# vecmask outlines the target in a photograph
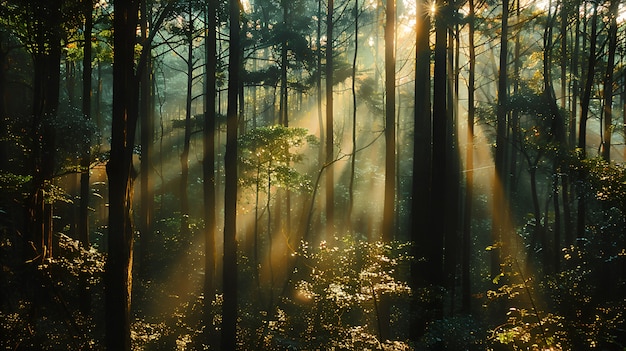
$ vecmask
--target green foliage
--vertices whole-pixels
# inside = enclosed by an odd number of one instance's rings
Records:
[[[437,349],[442,350],[485,350],[483,328],[482,323],[471,316],[459,315],[433,321],[428,325],[428,329],[426,334],[417,346],[416,350],[433,350]]]
[[[362,350],[367,349],[408,350],[408,345],[400,340],[390,341],[380,340],[378,336],[377,321],[381,300],[387,299],[400,309],[393,312],[396,317],[411,294],[411,289],[401,278],[401,271],[405,269],[411,259],[409,245],[401,242],[384,243],[380,242],[368,243],[347,238],[332,247],[322,241],[318,247],[312,247],[307,243],[302,243],[299,253],[306,263],[306,267],[300,267],[307,273],[294,283],[295,295],[284,310],[278,310],[270,322],[271,328],[265,340],[268,349],[279,349],[288,345],[303,350],[312,350],[333,348],[339,350]]]
[[[586,187],[591,197],[609,206],[617,207],[623,211],[626,210],[626,170],[623,165],[608,162],[599,157],[580,160],[574,167],[578,171],[584,171],[587,176],[587,182],[581,185]]]
[[[2,259],[3,278],[1,284],[3,292],[3,304],[0,310],[0,328],[2,332],[2,345],[14,349],[58,350],[63,349],[89,349],[98,350],[99,341],[102,336],[102,331],[96,321],[98,314],[103,313],[102,288],[102,280],[105,262],[105,255],[93,247],[85,248],[76,241],[63,234],[58,235],[58,249],[55,256],[44,261],[14,262]],[[84,287],[90,294],[94,313],[84,314],[78,310],[78,303],[83,293]],[[19,242],[6,240],[8,247],[3,247],[3,252],[20,247]]]
[[[255,128],[239,138],[240,151],[240,163],[241,167],[240,184],[245,187],[255,187],[259,190],[266,191],[269,185],[287,187],[292,190],[301,190],[306,191],[310,189],[310,182],[308,178],[297,171],[292,165],[303,161],[303,154],[299,152],[308,143],[315,142],[315,138],[306,134],[308,130],[301,128],[288,128],[281,126]]]
[[[0,190],[3,192],[10,192],[12,193],[21,191],[27,183],[28,183],[32,180],[32,176],[28,175],[22,175],[16,174],[9,172],[0,172]]]

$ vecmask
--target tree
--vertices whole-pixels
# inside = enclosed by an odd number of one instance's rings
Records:
[[[107,173],[109,184],[108,256],[104,275],[106,308],[105,322],[106,326],[106,347],[110,350],[130,350],[130,308],[132,284],[133,233],[132,212],[133,185],[136,175],[132,160],[138,116],[138,81],[137,76],[141,77],[149,50],[142,50],[139,60],[135,65],[136,30],[139,18],[138,13],[140,4],[138,0],[130,0],[116,5],[113,23],[115,32],[114,40],[113,95],[110,159],[107,164]],[[154,29],[143,44],[143,48],[148,48],[162,22],[170,12],[175,1],[167,3],[154,24]]]
[[[395,88],[396,70],[395,51],[395,27],[396,9],[395,0],[387,0],[386,11],[385,40],[385,149],[385,179],[384,204],[382,230],[382,237],[384,241],[389,241],[393,239],[394,235],[394,225],[396,174],[395,176],[396,159],[395,155],[396,143],[395,113],[396,109]]]
[[[586,151],[587,143],[586,138],[587,134],[586,130],[592,89],[596,63],[597,24],[598,19],[597,8],[597,3],[594,2],[591,17],[591,31],[590,35],[588,63],[586,73],[586,77],[583,89],[583,95],[581,98],[581,116],[579,124],[578,146],[581,158],[586,158]],[[584,194],[579,194],[577,220],[577,236],[581,238],[585,237],[586,215],[586,200]],[[579,176],[584,182],[584,169]]]
[[[216,108],[216,69],[217,65],[216,50],[217,13],[218,1],[212,0],[207,2],[205,12],[206,17],[205,24],[206,31],[205,48],[205,84],[203,142],[203,198],[204,202],[203,215],[205,226],[205,271],[204,292],[205,302],[203,315],[205,323],[212,319],[209,301],[213,299],[215,292],[215,269],[216,261],[215,236],[217,223],[216,218],[215,144],[216,122],[217,117]],[[205,342],[210,345],[213,339],[209,328],[205,328],[206,335]]]
[[[230,21],[229,32],[230,37],[229,46],[228,73],[227,139],[226,143],[225,166],[224,216],[223,296],[221,349],[235,351],[237,342],[237,308],[238,304],[237,295],[238,282],[236,226],[237,214],[237,165],[238,151],[237,142],[238,114],[237,101],[239,85],[240,59],[240,2],[236,0],[230,0],[228,4]]]
[[[144,277],[149,278],[150,271],[149,267],[150,251],[150,245],[153,241],[154,192],[153,191],[153,153],[154,131],[154,114],[152,108],[153,98],[152,94],[153,78],[153,65],[151,54],[146,61],[146,66],[140,79],[139,112],[140,123],[141,127],[140,132],[140,142],[141,146],[140,157],[141,161],[140,166],[140,204],[139,228],[141,235],[141,240],[140,261],[141,273]],[[141,16],[140,20],[141,38],[142,42],[146,42],[149,34],[149,29],[152,24],[148,14],[146,1],[141,2],[141,13],[147,15]],[[144,48],[144,50],[151,50],[151,48]]]
[[[114,79],[110,161],[106,164],[109,181],[109,231],[108,240],[109,252],[105,270],[106,300],[106,346],[108,350],[131,350],[130,329],[130,298],[132,286],[132,268],[133,228],[131,220],[132,190],[135,174],[132,164],[132,156],[137,118],[137,92],[134,68],[135,33],[138,19],[139,0],[116,3],[114,19],[114,58],[113,75]]]
[[[360,10],[359,1],[355,0],[353,12],[354,14],[354,48],[352,64],[351,86],[352,96],[352,131],[351,135],[352,147],[352,151],[350,167],[350,179],[348,189],[349,198],[348,201],[348,208],[346,214],[346,220],[349,226],[351,223],[351,219],[354,202],[354,186],[356,162],[357,138],[356,132],[357,128],[357,97],[356,84],[357,64],[359,35],[359,24]]]
[[[498,85],[496,128],[495,172],[493,185],[494,189],[493,194],[493,203],[492,240],[494,244],[502,242],[504,238],[502,236],[505,227],[506,209],[506,191],[507,183],[506,154],[507,146],[506,142],[507,120],[507,110],[508,84],[507,76],[508,56],[508,26],[509,4],[508,0],[502,1],[502,28],[500,45]],[[500,258],[497,253],[503,254],[498,250],[493,250],[493,255],[491,261],[491,275],[494,277],[500,273]]]
[[[187,56],[182,58],[186,64],[187,79],[185,109],[184,135],[183,148],[180,157],[181,170],[180,185],[181,219],[181,234],[185,237],[189,235],[189,217],[190,213],[188,193],[187,189],[188,185],[189,171],[189,158],[192,127],[192,115],[191,110],[193,97],[192,92],[194,76],[193,72],[195,63],[193,53],[196,34],[194,27],[194,22],[195,18],[193,4],[192,0],[188,0],[186,8],[189,17],[183,28],[183,33],[187,47]]]
[[[91,64],[92,60],[92,42],[91,44],[93,21],[93,7],[91,1],[83,0],[83,6],[85,21],[84,30],[83,65],[83,74],[82,111],[84,118],[87,123],[91,122],[92,70]],[[89,199],[91,195],[90,182],[91,148],[91,134],[84,139],[89,142],[83,145],[80,172],[81,170],[80,183],[80,202],[78,232],[79,239],[84,248],[89,247]],[[89,298],[89,293],[85,285],[83,294],[81,296],[81,309],[83,313],[88,312],[90,303]]]
[[[601,154],[604,159],[609,162],[611,161],[611,140],[613,128],[613,108],[614,82],[615,57],[617,45],[617,31],[618,33],[617,18],[619,16],[618,7],[619,1],[615,0],[610,1],[608,17],[609,15],[608,41],[607,60],[603,83],[604,115],[603,134],[602,132],[603,139],[601,143]]]
[[[431,53],[429,40],[430,34],[430,16],[427,2],[422,0],[416,3],[416,44],[414,122],[413,153],[413,165],[412,170],[413,176],[411,210],[411,239],[414,244],[413,257],[425,257],[429,250],[430,230],[424,230],[424,223],[429,223],[430,217],[431,181],[431,166],[432,154],[431,143],[432,137],[431,132],[432,128],[430,78],[430,59]],[[411,336],[414,341],[418,340],[425,330],[425,323],[420,321],[427,318],[420,318],[420,301],[415,297],[411,302],[412,317],[411,322]],[[415,259],[411,266],[411,285],[414,290],[428,283],[425,278],[431,262],[421,263]]]
[[[253,261],[255,277],[259,296],[262,297],[261,279],[259,270],[261,266],[260,251],[266,246],[268,251],[269,291],[269,307],[273,304],[274,269],[272,265],[273,236],[276,231],[271,228],[272,213],[271,209],[272,187],[287,188],[293,190],[308,190],[308,180],[304,177],[294,168],[293,164],[300,162],[303,157],[299,150],[309,140],[306,129],[300,128],[289,128],[278,125],[267,127],[259,127],[239,137],[240,158],[240,178],[242,186],[253,188],[255,193],[254,218]],[[267,245],[263,245],[259,232],[260,206],[260,192],[266,193],[265,211],[267,215]],[[277,216],[281,217],[280,211]]]
[[[37,1],[28,5],[27,10],[30,14],[35,29],[32,33],[31,52],[34,68],[33,95],[33,110],[32,135],[34,142],[32,156],[33,180],[33,187],[30,206],[28,210],[28,221],[31,225],[27,233],[29,239],[37,251],[32,254],[42,261],[47,258],[52,257],[53,237],[52,206],[50,199],[46,199],[46,193],[50,191],[55,170],[55,138],[54,121],[57,115],[59,104],[61,44],[61,25],[60,20],[61,2],[57,1]],[[32,256],[24,259],[32,259]]]
[[[471,226],[473,210],[474,192],[474,163],[473,159],[474,153],[474,133],[476,108],[475,103],[475,70],[476,65],[475,42],[475,5],[474,0],[469,0],[468,27],[468,47],[469,51],[468,92],[467,133],[466,160],[465,199],[464,204],[463,219],[461,267],[461,298],[462,310],[468,312],[471,308],[471,280],[470,276],[471,270],[470,264],[471,254],[471,241],[472,239]]]
[[[334,175],[334,168],[332,164],[334,157],[333,100],[333,54],[334,0],[328,0],[326,27],[326,65],[325,69],[326,77],[326,126],[325,139],[326,143],[325,147],[326,155],[325,159],[327,167],[326,172],[326,187],[325,191],[326,201],[326,235],[329,239],[334,231]]]
[[[427,229],[423,235],[427,235],[425,250],[425,258],[428,263],[428,268],[425,274],[427,283],[437,287],[446,286],[443,271],[445,223],[444,216],[446,208],[446,173],[448,140],[447,87],[447,62],[446,58],[447,36],[447,20],[446,15],[448,7],[448,1],[441,0],[436,2],[433,90],[432,135],[431,203],[430,216]]]

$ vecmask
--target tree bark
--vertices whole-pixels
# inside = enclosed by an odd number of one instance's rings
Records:
[[[238,0],[229,0],[229,7],[230,27],[229,32],[230,36],[228,65],[228,95],[227,118],[227,133],[225,163],[224,219],[223,299],[221,350],[235,350],[237,342],[237,310],[238,306],[237,293],[238,282],[236,226],[237,214],[237,152],[238,107],[237,103],[239,83],[240,57],[240,4]]]
[[[395,56],[395,27],[396,9],[395,0],[387,0],[386,11],[385,40],[385,131],[385,171],[384,194],[384,203],[382,227],[382,241],[393,241],[394,235],[395,191],[395,162],[396,158],[395,151],[396,144],[395,111],[396,109],[395,104],[396,100],[395,93],[395,71],[396,67]]]
[[[134,53],[139,2],[131,0],[116,4],[114,19],[114,39],[113,100],[110,159],[107,165],[107,171],[109,182],[109,200],[108,255],[104,274],[105,292],[106,346],[108,350],[131,350],[130,332],[130,308],[132,281],[132,263],[133,229],[131,213],[133,184],[135,176],[132,164],[132,158],[137,118],[137,85],[134,72]]]
[[[432,137],[431,133],[432,125],[430,83],[430,59],[431,53],[429,39],[431,26],[427,1],[421,0],[416,3],[416,41],[415,98],[413,150],[414,158],[412,172],[413,176],[411,210],[411,239],[414,243],[413,252],[413,257],[424,257],[428,260],[424,263],[418,260],[413,260],[411,266],[411,283],[413,288],[417,289],[429,283],[427,273],[432,260],[430,253],[431,234],[429,228],[423,225],[428,224],[431,216],[430,209],[431,197]],[[412,340],[417,342],[425,332],[427,318],[420,311],[422,302],[415,296],[411,301],[411,316],[410,325],[412,332],[410,336]]]
[[[207,327],[212,319],[210,307],[215,294],[215,272],[216,254],[215,250],[216,214],[215,148],[216,118],[216,69],[217,65],[216,50],[216,30],[217,22],[216,13],[218,5],[217,0],[209,0],[206,6],[206,31],[207,35],[205,45],[206,54],[205,73],[206,89],[204,101],[203,156],[203,189],[204,201],[203,216],[205,224],[205,248],[204,315],[204,320]],[[214,339],[211,332],[212,328],[206,327],[204,340],[206,344],[211,345]]]
[[[432,151],[432,172],[431,177],[433,194],[431,198],[431,215],[427,232],[428,240],[426,257],[429,267],[427,274],[427,280],[430,284],[441,287],[445,286],[445,281],[443,267],[445,230],[444,232],[446,201],[446,190],[447,138],[448,127],[447,122],[447,60],[446,56],[447,34],[447,24],[444,14],[449,2],[443,0],[439,0],[436,5],[438,10],[436,15],[435,28],[434,70],[433,83]]]
[[[188,49],[186,61],[187,67],[187,81],[186,94],[185,115],[184,132],[183,149],[180,156],[181,171],[180,186],[181,226],[180,231],[183,237],[188,237],[190,232],[189,225],[189,217],[190,213],[188,194],[187,190],[189,174],[189,158],[191,134],[191,121],[192,115],[191,111],[192,103],[193,72],[194,68],[193,59],[193,14],[191,5],[191,1],[188,2],[189,22],[189,27],[187,33],[187,38]]]
[[[139,115],[141,128],[140,133],[141,154],[140,173],[140,192],[141,196],[140,219],[141,246],[140,255],[140,272],[145,278],[149,279],[148,275],[150,271],[149,267],[150,251],[153,235],[152,231],[153,211],[154,206],[152,180],[152,154],[154,134],[154,116],[151,109],[152,99],[152,70],[151,61],[149,58],[146,62],[147,67],[140,78],[140,100]],[[144,0],[141,5],[141,15],[140,24],[142,41],[146,43],[148,36],[149,20],[147,16],[146,4]],[[146,51],[150,48],[144,48]]]
[[[359,15],[359,2],[355,1],[353,12],[354,12],[354,19],[355,23],[354,28],[354,34],[355,38],[354,43],[354,49],[352,61],[352,79],[351,83],[352,101],[352,131],[351,135],[352,147],[352,154],[350,158],[350,177],[348,189],[348,206],[346,214],[346,222],[350,231],[353,230],[351,223],[354,201],[354,185],[355,175],[357,143],[356,127],[357,125],[357,102],[356,81],[357,65],[358,49]]]
[[[508,10],[509,0],[503,0],[502,5],[502,28],[499,64],[498,92],[496,136],[495,166],[493,199],[492,226],[492,242],[495,243],[503,242],[502,233],[506,215],[505,207],[506,205],[506,186],[507,182],[506,157],[506,152],[507,148],[506,141],[507,117],[507,91],[508,85],[507,76],[508,54]],[[491,267],[491,275],[494,277],[500,273],[500,257],[502,249],[492,250]]]
[[[334,130],[333,125],[334,123],[333,112],[333,30],[334,0],[328,0],[327,16],[326,49],[326,142],[326,153],[325,158],[327,167],[326,172],[326,187],[325,191],[326,203],[326,236],[329,240],[334,234],[334,167],[332,163],[334,156]]]
[[[81,158],[80,195],[78,233],[78,237],[83,247],[88,248],[90,244],[89,235],[89,202],[91,194],[90,187],[91,142],[92,134],[85,136],[87,141],[83,147]],[[83,86],[82,97],[82,113],[86,123],[91,122],[92,69],[91,65],[92,53],[91,39],[92,35],[93,20],[92,13],[93,8],[91,1],[83,0],[83,7],[85,19],[84,32],[83,63],[82,82]],[[87,286],[88,282],[82,282],[82,290],[80,298],[80,308],[83,313],[87,313],[90,308],[90,295]]]
[[[464,203],[462,240],[461,285],[461,310],[468,313],[471,309],[471,232],[471,227],[473,210],[474,178],[474,164],[473,160],[474,152],[474,133],[475,113],[476,109],[475,104],[475,69],[476,65],[475,42],[475,7],[474,0],[469,0],[469,15],[468,29],[469,51],[468,102],[467,128],[466,165],[466,183]]]
[[[606,69],[604,76],[603,87],[604,112],[603,137],[601,151],[601,157],[609,163],[611,160],[611,146],[613,115],[613,82],[615,63],[615,56],[617,45],[617,33],[618,29],[617,22],[619,1],[615,0],[611,0],[609,8],[608,50]]]
[[[596,58],[597,28],[597,4],[593,3],[593,11],[591,16],[592,20],[589,47],[589,56],[583,95],[581,98],[581,115],[579,128],[578,145],[580,152],[581,158],[586,158],[586,129],[589,112],[589,108],[594,76],[595,72]],[[578,198],[577,219],[577,236],[582,239],[585,235],[586,217],[586,201],[584,193],[580,193]],[[582,183],[586,176],[582,171],[579,176]]]
[[[37,251],[35,255],[41,260],[52,257],[52,205],[46,201],[45,194],[51,184],[54,175],[56,142],[55,138],[54,121],[57,115],[59,102],[61,49],[60,44],[60,18],[61,4],[57,0],[48,2],[32,4],[37,28],[33,55],[34,69],[33,96],[33,113],[32,136],[36,143],[33,147],[33,191],[28,216],[29,231],[27,237]],[[25,257],[25,261],[34,257],[31,253]]]

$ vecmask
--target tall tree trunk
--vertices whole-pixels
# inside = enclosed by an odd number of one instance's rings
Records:
[[[430,21],[428,4],[426,0],[421,0],[416,3],[416,55],[415,98],[413,150],[414,158],[412,173],[413,177],[411,208],[411,240],[416,243],[413,249],[413,257],[426,257],[426,262],[413,261],[411,267],[411,282],[414,289],[430,283],[427,274],[429,266],[434,258],[430,256],[432,238],[429,230],[424,228],[424,223],[428,224],[430,219],[431,187],[430,173],[432,164],[431,133],[432,125],[430,85],[430,59],[431,53],[429,40],[430,32]],[[417,341],[425,331],[427,318],[420,314],[421,302],[416,296],[411,302],[411,339]]]
[[[91,142],[92,134],[85,137],[87,141],[83,147],[81,158],[80,193],[78,236],[79,240],[84,247],[88,248],[90,244],[89,239],[89,202],[91,194],[90,187]],[[91,64],[92,54],[92,48],[91,43],[93,23],[92,11],[93,9],[91,1],[83,0],[83,9],[85,18],[84,33],[83,62],[82,82],[83,86],[82,93],[82,111],[83,117],[88,124],[91,120],[92,70]],[[86,280],[83,285],[80,297],[80,308],[83,313],[87,313],[90,308],[90,296]]]
[[[570,71],[572,76],[572,88],[570,108],[570,117],[569,142],[570,148],[574,148],[576,145],[576,127],[578,111],[578,98],[580,93],[579,88],[579,78],[580,32],[580,16],[576,16],[573,42],[574,40],[574,45],[572,54]],[[573,221],[571,217],[570,201],[563,198],[565,219],[565,244],[570,245],[574,243],[575,234],[573,226]],[[563,197],[569,197],[569,178],[567,177],[563,179]],[[579,9],[579,1],[576,1],[577,6],[574,8]]]
[[[8,57],[9,49],[4,47],[5,40],[9,37],[7,32],[0,32],[0,171],[8,170],[9,163],[8,138],[8,125],[6,104],[7,94],[6,86],[7,78],[7,72],[8,68],[6,64]]]
[[[475,113],[476,109],[475,104],[475,68],[476,64],[475,43],[475,7],[474,0],[469,0],[469,20],[468,24],[469,56],[468,99],[467,131],[466,162],[466,188],[464,201],[462,245],[461,280],[461,310],[468,313],[471,309],[471,234],[471,227],[473,210],[474,184],[474,163],[473,159],[474,153],[474,133]]]
[[[597,30],[597,4],[593,3],[592,19],[589,48],[589,56],[583,95],[581,98],[581,114],[579,130],[578,143],[582,159],[586,158],[586,129],[589,112],[589,108],[594,76],[595,72],[596,56]],[[586,203],[585,194],[581,193],[578,197],[577,230],[577,236],[582,239],[585,235],[586,217]],[[580,181],[584,182],[586,175],[583,173],[579,174]]]
[[[610,154],[611,148],[612,129],[613,117],[613,88],[614,82],[613,80],[615,64],[615,56],[617,45],[617,33],[618,29],[617,22],[619,1],[615,0],[611,0],[609,10],[609,19],[608,38],[609,42],[606,69],[604,76],[603,87],[604,113],[603,138],[601,146],[601,157],[609,163],[611,160]]]
[[[396,75],[395,49],[396,5],[395,0],[387,0],[386,6],[385,43],[385,128],[384,132],[385,138],[385,172],[383,214],[381,236],[382,242],[391,242],[396,236],[394,232],[396,179],[396,113],[395,79]],[[388,296],[381,294],[379,302],[379,320],[383,323],[379,323],[380,341],[391,340],[391,302]]]
[[[237,100],[239,84],[240,62],[240,2],[236,0],[229,0],[230,35],[228,67],[228,95],[227,118],[227,133],[225,163],[224,219],[223,289],[222,333],[221,338],[221,350],[235,350],[237,342],[237,309],[238,305],[237,294],[238,281],[236,227],[237,213],[237,146],[238,114]]]
[[[29,210],[28,220],[30,227],[28,238],[33,244],[39,259],[43,260],[52,256],[52,204],[45,200],[45,195],[53,179],[55,164],[55,153],[56,145],[54,125],[59,103],[61,50],[60,45],[60,17],[61,5],[59,1],[33,4],[37,26],[36,46],[34,50],[33,117],[33,139],[36,143],[33,148],[33,194]],[[26,260],[34,258],[31,254]]]
[[[320,143],[318,159],[318,168],[321,169],[324,163],[324,149],[321,145],[325,145],[324,132],[324,125],[322,103],[322,60],[321,39],[322,31],[321,33],[322,13],[322,2],[318,1],[317,17],[316,44],[317,52],[316,50],[317,70],[316,82],[317,102],[317,109],[320,138]]]
[[[396,100],[395,93],[395,71],[396,67],[395,56],[395,21],[396,15],[395,4],[395,0],[387,0],[386,11],[385,40],[385,94],[386,98],[385,103],[385,171],[384,194],[384,203],[382,227],[382,237],[383,241],[392,241],[394,236],[395,188],[395,162],[396,158],[395,153],[396,138],[395,117],[395,104]]]
[[[333,110],[333,32],[334,0],[328,0],[327,16],[326,49],[326,142],[326,187],[325,191],[326,197],[326,237],[329,239],[333,237],[334,231],[334,167],[332,164],[334,156],[334,130],[333,125],[334,123]]]
[[[181,226],[180,231],[184,237],[188,237],[190,231],[189,226],[189,217],[190,213],[188,194],[187,190],[189,174],[189,160],[191,132],[192,127],[191,122],[192,115],[191,110],[192,105],[193,73],[194,68],[193,57],[193,17],[191,1],[188,2],[189,22],[189,26],[187,34],[187,39],[188,49],[186,61],[187,67],[187,77],[186,98],[185,113],[184,134],[183,149],[180,156],[181,170],[180,184]]]
[[[204,110],[203,147],[203,217],[205,224],[205,250],[204,311],[203,316],[206,324],[212,319],[210,306],[215,294],[215,271],[216,260],[215,237],[217,224],[216,217],[216,199],[215,158],[216,110],[216,69],[217,65],[216,50],[216,31],[217,22],[216,13],[218,5],[217,0],[209,0],[206,5],[206,31],[207,35],[205,43],[206,56],[205,69],[205,82]],[[205,328],[204,342],[208,345],[212,345],[215,339],[212,334],[212,328]]]
[[[446,288],[450,303],[450,312],[454,312],[456,299],[456,269],[459,244],[458,229],[459,195],[459,155],[457,141],[457,120],[458,74],[458,60],[455,55],[458,48],[454,37],[458,38],[458,24],[453,22],[448,27],[447,63],[448,67],[447,104],[447,133],[448,139],[447,143],[446,188],[445,214],[447,219],[444,223],[444,271],[446,282]],[[458,11],[456,0],[449,0],[450,8],[449,12],[455,19]]]
[[[348,189],[348,207],[346,215],[346,222],[351,232],[353,229],[351,223],[354,201],[354,185],[355,175],[357,143],[356,133],[357,119],[357,109],[356,80],[358,49],[359,15],[359,1],[355,0],[354,9],[353,8],[355,22],[354,33],[355,38],[354,45],[354,51],[352,61],[352,79],[351,83],[352,99],[352,132],[351,136],[352,146],[352,151],[350,167],[350,177]]]
[[[287,84],[288,58],[287,56],[288,52],[288,40],[287,42],[288,34],[288,6],[286,0],[281,0],[281,5],[283,12],[283,36],[281,46],[281,87],[280,94],[279,125],[288,126],[288,88]]]
[[[134,54],[139,1],[131,1],[116,3],[114,19],[114,39],[113,100],[110,159],[107,165],[109,184],[108,258],[106,263],[104,279],[105,285],[105,298],[106,346],[108,350],[131,350],[130,329],[130,303],[132,284],[132,263],[133,229],[131,213],[133,184],[135,176],[132,164],[132,158],[137,118],[137,89],[134,71]]]
[[[140,219],[141,246],[140,255],[140,272],[145,278],[149,279],[150,251],[153,237],[152,228],[154,200],[152,181],[152,154],[154,134],[154,116],[151,109],[152,101],[152,69],[150,58],[146,63],[146,68],[140,78],[140,100],[139,115],[141,128],[140,133],[141,154],[140,173],[140,192],[141,196]],[[149,24],[148,13],[145,1],[141,2],[141,15],[140,24],[142,41],[146,43],[148,36]],[[146,51],[150,48],[144,48]]]
[[[506,106],[507,104],[508,87],[507,76],[508,52],[508,8],[509,4],[508,0],[503,0],[502,5],[502,24],[499,69],[496,138],[494,187],[493,195],[492,243],[502,242],[502,235],[506,214],[505,208],[506,204],[506,197],[505,190],[507,181],[506,158],[507,144],[506,146],[507,112]],[[492,250],[491,267],[491,275],[495,277],[496,275],[500,274],[500,261],[501,249],[497,250]]]
[[[443,266],[444,252],[444,239],[445,233],[444,229],[447,192],[446,185],[447,145],[448,139],[447,134],[448,130],[447,119],[447,61],[446,56],[447,34],[447,20],[444,15],[448,2],[444,0],[439,0],[436,4],[438,10],[436,14],[435,27],[434,69],[433,84],[432,140],[431,201],[430,216],[427,228],[423,235],[429,236],[424,240],[428,243],[425,245],[427,265],[426,281],[430,284],[439,287],[445,286]]]

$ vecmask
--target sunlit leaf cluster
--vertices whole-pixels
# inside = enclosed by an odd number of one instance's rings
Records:
[[[286,187],[293,190],[301,190],[305,191],[310,189],[310,181],[307,177],[296,170],[295,165],[303,160],[304,155],[302,151],[307,144],[314,141],[308,134],[306,129],[300,128],[289,128],[281,126],[272,126],[270,127],[261,127],[254,129],[239,138],[239,144],[241,149],[240,156],[241,171],[240,182],[244,187],[255,187],[261,191],[266,192],[268,186]]]

